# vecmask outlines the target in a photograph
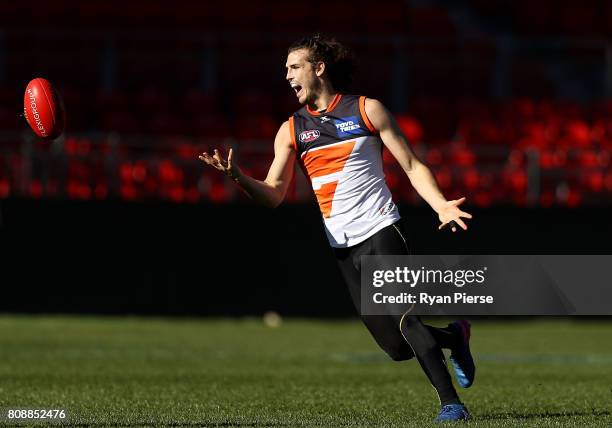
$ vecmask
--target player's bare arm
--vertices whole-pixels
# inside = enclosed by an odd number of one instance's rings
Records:
[[[283,201],[294,173],[295,152],[291,138],[289,123],[284,121],[277,133],[274,144],[274,158],[265,180],[258,180],[242,173],[233,158],[233,152],[231,148],[226,160],[218,150],[214,149],[212,156],[205,152],[198,158],[234,180],[250,198],[267,207],[275,208]]]
[[[451,224],[452,231],[456,232],[456,226],[450,222],[454,222],[467,231],[467,225],[461,218],[471,219],[472,215],[461,210],[459,206],[465,201],[465,197],[455,200],[448,201],[443,195],[430,169],[418,159],[410,147],[406,138],[401,131],[393,117],[380,101],[373,99],[366,99],[365,106],[366,113],[372,124],[378,131],[383,142],[404,170],[416,191],[437,213],[441,222],[439,229]]]

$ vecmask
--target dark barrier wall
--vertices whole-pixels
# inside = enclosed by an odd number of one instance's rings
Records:
[[[129,204],[123,202],[81,203],[62,201],[4,200],[0,202],[1,292],[0,311],[106,313],[133,313],[171,315],[256,315],[273,309],[284,315],[321,316],[347,316],[355,313],[326,241],[317,207],[313,205],[290,205],[271,210],[250,205],[199,205],[189,206],[153,203]],[[486,210],[467,207],[475,216],[468,233],[438,232],[436,215],[427,208],[406,206],[401,209],[412,249],[415,253],[566,254],[610,253],[612,249],[612,207],[531,210],[499,207]]]

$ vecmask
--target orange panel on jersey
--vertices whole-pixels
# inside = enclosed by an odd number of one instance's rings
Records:
[[[337,144],[327,147],[319,148],[306,153],[302,160],[310,178],[318,177],[341,171],[349,157],[355,145],[356,141],[351,141],[341,144]]]
[[[314,191],[322,213],[324,217],[329,218],[331,213],[333,199],[338,182],[337,180],[332,182],[323,184],[319,189]]]

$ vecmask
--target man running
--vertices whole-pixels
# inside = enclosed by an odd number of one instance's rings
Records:
[[[274,142],[274,158],[266,178],[262,181],[243,174],[233,158],[233,150],[225,158],[215,149],[212,155],[204,152],[199,158],[231,178],[255,201],[269,207],[277,207],[283,200],[293,175],[295,161],[299,164],[310,180],[321,211],[327,235],[356,308],[360,311],[360,255],[405,255],[408,250],[398,211],[384,177],[382,158],[382,143],[386,146],[404,170],[414,188],[438,215],[441,229],[448,226],[454,232],[460,227],[467,231],[465,220],[473,217],[459,208],[466,198],[447,201],[441,192],[431,171],[416,157],[392,116],[378,100],[346,94],[352,73],[351,55],[347,48],[334,39],[313,35],[295,43],[288,49],[286,78],[303,107],[281,125]],[[442,329],[424,325],[417,316],[361,316],[362,320],[380,347],[396,362],[416,358],[439,396],[441,409],[435,421],[469,420],[469,412],[459,398],[450,378],[442,348],[451,349],[451,360],[458,383],[463,387],[470,387],[476,373],[469,347],[470,325],[466,320],[457,321]]]

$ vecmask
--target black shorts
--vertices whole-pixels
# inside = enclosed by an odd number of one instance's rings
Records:
[[[358,312],[360,312],[361,304],[361,276],[360,255],[409,255],[409,249],[401,220],[384,228],[366,240],[354,246],[346,248],[333,248],[341,272],[346,282],[353,302]],[[400,324],[401,316],[387,315],[361,315],[362,320],[380,347],[394,360],[406,360],[414,357],[414,352],[400,331]]]

